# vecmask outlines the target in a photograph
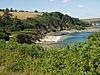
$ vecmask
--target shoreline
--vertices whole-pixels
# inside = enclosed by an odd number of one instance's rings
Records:
[[[42,43],[47,44],[52,44],[57,43],[63,41],[63,36],[65,35],[74,33],[79,32],[95,32],[100,31],[100,29],[96,29],[88,28],[89,29],[81,30],[65,30],[58,32],[53,32],[47,33],[47,35],[42,39],[39,40],[41,41],[36,41],[37,44],[44,44]]]
[[[43,39],[40,39],[40,41],[36,41],[36,43],[46,43],[50,44],[53,43],[57,43],[61,41],[60,39],[64,36],[50,36],[46,35]]]

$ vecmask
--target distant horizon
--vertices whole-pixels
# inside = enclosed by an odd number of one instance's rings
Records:
[[[63,13],[63,14],[67,14],[73,17],[83,19],[98,18],[100,18],[100,7],[99,9],[100,5],[100,0],[43,0],[45,1],[35,0],[37,1],[32,0],[28,1],[29,0],[19,0],[21,1],[17,0],[1,0],[0,3],[0,8],[3,9],[8,8],[12,8],[18,10],[32,11],[36,10],[40,12],[53,12],[57,11]]]

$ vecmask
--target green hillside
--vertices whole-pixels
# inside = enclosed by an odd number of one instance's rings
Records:
[[[68,15],[65,15],[59,12],[52,12],[50,13],[44,12],[43,15],[40,15],[35,18],[31,18],[23,19],[23,20],[16,18],[18,17],[13,17],[13,15],[9,12],[7,11],[6,10],[2,16],[0,16],[0,37],[1,39],[5,39],[7,41],[12,40],[10,41],[15,41],[21,43],[27,43],[29,44],[34,43],[41,38],[43,38],[47,33],[52,32],[56,32],[64,30],[72,30],[70,29],[81,30],[86,28],[84,27],[91,26],[87,23],[85,23],[81,21],[77,18],[74,18]],[[9,37],[11,36],[12,38]],[[13,36],[15,37],[12,37]]]

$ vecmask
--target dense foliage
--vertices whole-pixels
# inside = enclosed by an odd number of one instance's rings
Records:
[[[13,17],[13,15],[9,13],[9,11],[7,8],[4,12],[3,16],[0,16],[0,33],[6,34],[8,37],[9,35],[7,34],[11,34],[10,37],[11,35],[12,37],[12,33],[14,37],[15,36],[18,42],[21,43],[33,43],[37,40],[39,40],[39,39],[44,37],[48,32],[56,32],[61,31],[66,29],[67,30],[75,29],[79,30],[83,29],[87,26],[89,26],[89,24],[83,22],[76,18],[73,18],[67,15],[65,15],[59,12],[43,13],[44,14],[35,18],[28,18],[24,20],[21,20],[16,17]],[[5,35],[2,36],[0,34],[0,37],[2,37]],[[20,37],[23,37],[23,39],[21,38],[20,40]],[[26,39],[28,40],[24,41],[26,37]],[[17,35],[16,32],[19,32]],[[27,41],[31,40],[30,41],[30,42]],[[13,34],[14,32],[15,34]],[[14,35],[16,34],[16,36]],[[4,37],[3,39],[5,39]],[[9,40],[9,37],[8,38]]]
[[[100,40],[100,33],[99,32],[97,33],[93,33],[93,35],[91,35],[88,37],[89,39],[94,41],[99,40]]]
[[[26,44],[20,44],[13,42],[6,42],[2,40],[0,42],[0,75],[100,75],[100,38],[100,34],[99,36],[100,32],[96,33],[95,33],[89,37],[91,37],[88,42],[78,44],[76,45],[68,46],[65,48],[59,49],[61,48],[48,49],[44,49],[33,44],[30,45]],[[92,36],[98,37],[94,40],[91,40]]]
[[[89,37],[89,41],[84,43],[82,43],[75,45],[70,46],[66,46],[66,48],[62,48],[46,49],[38,46],[34,44],[36,40],[40,40],[39,39],[44,37],[48,32],[57,32],[65,29],[68,30],[72,29],[76,29],[80,30],[81,29],[85,29],[83,28],[90,25],[87,24],[82,22],[78,19],[77,18],[73,18],[67,15],[63,15],[63,14],[59,12],[45,13],[44,12],[42,16],[39,16],[35,18],[28,18],[24,20],[21,20],[16,17],[12,17],[14,16],[8,12],[10,11],[6,10],[3,16],[0,16],[0,75],[100,75],[100,33],[95,33]]]

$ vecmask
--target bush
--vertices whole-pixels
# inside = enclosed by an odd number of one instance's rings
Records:
[[[17,34],[19,35],[15,38],[17,38],[17,42],[22,44],[25,43],[31,44],[32,43],[31,39],[32,37],[27,34]]]
[[[25,63],[22,61],[17,61],[15,62],[9,66],[8,67],[8,71],[11,70],[13,72],[21,72],[19,73],[24,72],[25,67]]]

